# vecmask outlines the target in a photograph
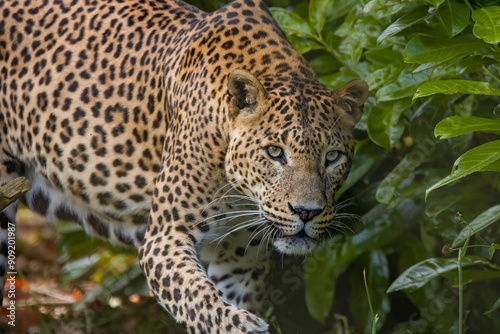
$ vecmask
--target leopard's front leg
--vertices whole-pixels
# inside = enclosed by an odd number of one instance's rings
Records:
[[[206,268],[207,275],[219,290],[223,292],[226,301],[236,306],[260,315],[264,315],[269,307],[270,279],[271,270],[273,265],[272,252],[264,237],[264,232],[260,233],[246,230],[241,230],[234,233],[230,233],[211,241],[205,241],[199,251],[200,257]],[[239,223],[237,226],[245,223]]]
[[[245,333],[268,333],[268,325],[261,319],[248,311],[240,309],[226,302],[222,294],[208,278],[199,260],[195,247],[207,232],[196,223],[202,219],[200,209],[182,207],[182,194],[174,201],[170,199],[168,191],[173,185],[166,185],[165,177],[160,176],[156,184],[151,213],[147,231],[142,245],[139,251],[139,261],[147,277],[150,287],[161,305],[165,307],[177,320],[185,326],[189,333],[232,333],[236,334]]]

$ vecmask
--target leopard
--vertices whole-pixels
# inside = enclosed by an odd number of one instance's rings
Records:
[[[238,0],[209,13],[179,0],[78,0],[0,1],[0,185],[24,176],[31,182],[32,190],[0,213],[2,259],[0,273],[6,279],[7,227],[14,223],[19,202],[54,222],[60,220],[78,223],[89,234],[137,249],[139,263],[156,300],[190,333],[270,333],[264,315],[273,263],[270,249],[282,255],[306,255],[338,228],[335,195],[346,179],[353,161],[355,125],[359,122],[369,93],[367,84],[359,77],[332,91],[320,82],[304,57],[294,49],[262,0]]]

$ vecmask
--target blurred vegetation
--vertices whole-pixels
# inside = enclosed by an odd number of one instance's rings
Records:
[[[272,13],[296,49],[306,57],[322,83],[333,89],[359,76],[370,85],[371,96],[365,106],[363,119],[356,127],[356,155],[348,181],[338,196],[338,200],[353,203],[344,211],[361,216],[359,221],[344,221],[353,231],[334,236],[305,259],[279,259],[283,268],[275,276],[275,314],[270,316],[275,331],[285,333],[372,333],[373,319],[368,302],[370,298],[377,319],[376,332],[387,333],[494,333],[500,328],[500,257],[498,253],[500,238],[500,139],[500,121],[498,115],[500,99],[500,9],[498,1],[427,0],[401,1],[321,0],[299,1],[271,0]],[[101,307],[93,319],[102,318],[119,302],[121,315],[110,322],[115,326],[125,323],[125,318],[135,317],[136,333],[159,333],[162,327],[172,328],[168,315],[158,307],[156,313],[142,302],[128,303],[129,295],[145,295],[145,281],[130,250],[118,249],[102,242],[102,249],[96,253],[99,241],[89,241],[81,232],[62,224],[59,245],[64,265],[61,281],[68,283],[84,277],[99,283],[98,287],[69,312],[85,324],[84,308],[97,303]],[[221,6],[223,2],[192,0],[192,4],[209,11]],[[365,290],[362,271],[366,268],[369,299]],[[112,327],[105,327],[110,332],[125,332]],[[124,312],[135,305],[137,311]]]

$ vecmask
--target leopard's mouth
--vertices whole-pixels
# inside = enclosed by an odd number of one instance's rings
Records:
[[[302,230],[295,235],[294,236],[294,237],[301,238],[310,238],[307,234],[303,228]]]
[[[304,228],[292,235],[285,235],[284,231],[278,227],[277,228],[278,223],[273,222],[271,213],[265,216],[267,226],[271,229],[268,232],[276,249],[281,253],[293,255],[305,255],[312,252],[320,241],[324,239],[324,235],[328,234],[326,231],[318,236],[314,237],[308,235],[305,228]]]
[[[315,248],[319,241],[313,238],[311,238],[303,229],[297,233],[293,235],[283,236],[279,236],[273,239],[273,243],[276,249],[280,252],[285,254],[298,255],[302,255],[309,254]]]

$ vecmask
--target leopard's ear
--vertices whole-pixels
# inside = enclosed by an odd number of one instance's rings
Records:
[[[228,92],[230,96],[229,106],[228,104],[230,118],[235,118],[242,113],[251,114],[256,113],[258,106],[258,102],[263,100],[267,95],[267,93],[258,79],[246,70],[236,69],[229,75],[228,82]]]
[[[369,88],[366,82],[360,79],[354,79],[344,85],[335,91],[337,96],[339,100],[340,107],[344,110],[349,117],[349,122],[353,125],[357,123],[361,119],[363,110],[363,106],[369,95]]]

